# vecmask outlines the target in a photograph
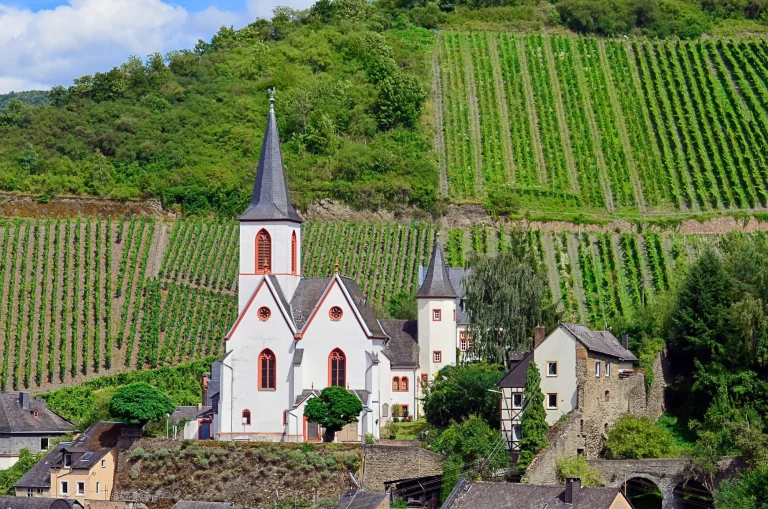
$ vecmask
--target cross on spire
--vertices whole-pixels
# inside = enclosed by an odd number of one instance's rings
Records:
[[[273,111],[274,109],[274,104],[275,100],[274,96],[276,92],[276,90],[273,86],[272,88],[268,89],[270,105],[270,110]]]

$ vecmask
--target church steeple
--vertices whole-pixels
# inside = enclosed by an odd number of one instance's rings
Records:
[[[454,299],[458,297],[456,292],[451,283],[445,261],[442,247],[439,239],[435,245],[425,276],[423,283],[417,294],[417,298],[450,298]]]
[[[270,109],[257,170],[255,182],[249,208],[240,217],[240,221],[264,221],[285,220],[299,223],[303,222],[292,206],[285,175],[280,145],[279,134],[274,111],[274,88],[270,92]]]

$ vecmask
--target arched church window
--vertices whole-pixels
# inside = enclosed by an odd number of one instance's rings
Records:
[[[338,306],[334,306],[330,309],[329,314],[330,318],[334,321],[338,321],[342,318],[343,314],[343,313],[342,309]]]
[[[269,234],[266,230],[263,229],[258,232],[256,239],[256,272],[263,274],[271,272],[271,238]]]
[[[409,389],[408,384],[409,386],[409,381],[407,377],[402,377],[401,379],[400,386],[400,390],[403,391],[408,391]]]
[[[242,424],[245,425],[250,425],[251,423],[251,411],[247,409],[244,409],[242,413]]]
[[[329,386],[337,386],[344,387],[346,384],[346,359],[344,353],[339,349],[334,349],[329,356]]]
[[[291,248],[291,271],[293,274],[297,274],[297,242],[296,233],[294,232],[292,233]]]
[[[276,359],[274,354],[270,349],[265,349],[259,356],[259,390],[273,390],[276,386]]]
[[[400,390],[400,386],[399,379],[398,377],[393,377],[392,384],[392,390],[394,391],[398,391]]]
[[[257,314],[258,314],[258,318],[263,321],[267,321],[271,316],[271,311],[268,307],[264,306],[263,306],[261,307],[260,307]]]

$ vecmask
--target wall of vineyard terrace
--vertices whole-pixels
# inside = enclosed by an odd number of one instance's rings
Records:
[[[221,353],[221,338],[236,316],[237,224],[230,220],[189,219],[174,221],[149,217],[99,219],[82,217],[59,219],[0,218],[0,388],[46,391],[106,374],[176,364]],[[640,235],[632,225],[615,222],[603,226],[556,223],[524,223],[528,246],[534,251],[554,299],[559,303],[566,319],[600,327],[613,315],[630,313],[673,287],[692,258],[706,246],[719,247],[719,236],[686,232],[752,231],[761,236],[767,224],[753,218],[746,222],[726,217],[680,224],[677,234],[650,228]],[[308,276],[330,275],[338,258],[341,273],[356,278],[370,299],[381,304],[381,313],[395,293],[415,291],[419,264],[424,264],[440,228],[448,262],[461,267],[470,251],[493,253],[510,247],[512,223],[479,223],[459,228],[424,220],[379,221],[309,219],[303,227],[303,271]]]

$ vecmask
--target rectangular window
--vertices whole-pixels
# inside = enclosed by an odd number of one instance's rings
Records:
[[[26,496],[29,498],[30,498],[34,497],[34,492],[32,488],[27,488],[26,492]]]
[[[410,415],[409,410],[409,406],[406,404],[402,404],[401,407],[401,415],[404,417]]]
[[[441,351],[433,351],[433,362],[436,363],[440,363],[442,362],[441,357]]]
[[[606,362],[605,377],[610,377],[611,373],[611,364],[610,362]]]
[[[72,459],[71,454],[64,454],[63,458],[63,462],[64,468],[70,468],[72,464]]]
[[[466,333],[463,329],[461,332],[460,330],[460,339],[465,339],[466,335]]]
[[[557,393],[548,393],[547,396],[547,409],[557,409],[558,401],[558,397]]]
[[[521,427],[520,425],[516,425],[512,427],[512,441],[515,442],[519,442],[521,439]]]
[[[522,409],[523,403],[523,394],[521,393],[513,393],[512,396],[512,408],[515,409]]]
[[[81,481],[77,481],[77,496],[84,496],[85,492],[85,482]]]
[[[595,375],[598,379],[600,377],[601,371],[601,366],[599,361],[598,360],[595,364]]]
[[[106,460],[103,460],[102,458],[101,463],[101,468],[106,468]]]
[[[433,321],[441,321],[441,310],[439,309],[434,309],[433,312]]]
[[[460,350],[463,352],[467,351],[467,340],[465,339],[461,339],[460,342]]]
[[[100,494],[101,490],[100,489],[100,482],[97,481],[95,486],[96,494]]]
[[[42,437],[41,440],[41,444],[40,446],[41,450],[46,450],[49,446],[49,438],[45,437]]]
[[[67,496],[68,494],[68,482],[66,481],[61,481],[60,484],[60,495]]]
[[[558,362],[556,361],[548,361],[547,364],[547,377],[557,377],[558,373]]]

